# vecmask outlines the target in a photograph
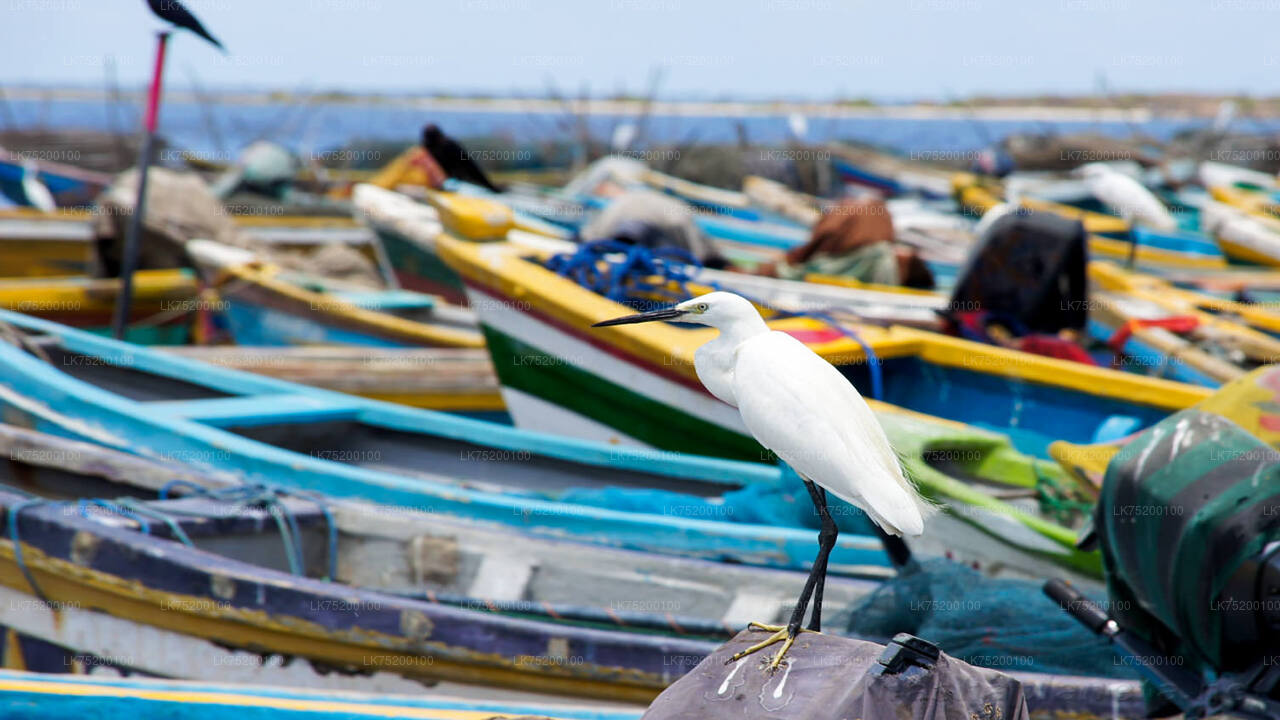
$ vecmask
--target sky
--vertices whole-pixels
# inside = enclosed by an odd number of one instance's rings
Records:
[[[171,87],[190,88],[193,77],[207,89],[258,88],[308,92],[332,90],[423,93],[545,93],[553,85],[563,94],[645,95],[656,68],[661,68],[658,96],[664,98],[944,100],[978,94],[1089,93],[1098,89],[1100,77],[1113,92],[1180,91],[1280,95],[1280,47],[1273,39],[1280,17],[1280,0],[1022,0],[564,0],[182,0],[230,50],[224,56],[189,33],[175,38],[168,68]],[[144,85],[150,71],[154,31],[161,26],[142,0],[0,0],[0,86],[68,84],[101,88],[111,56],[123,87]]]

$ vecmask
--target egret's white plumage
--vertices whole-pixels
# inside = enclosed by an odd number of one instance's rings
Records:
[[[1161,230],[1169,231],[1177,229],[1177,223],[1164,204],[1136,179],[1103,163],[1092,163],[1081,166],[1078,170],[1090,192],[1098,199],[1126,220]]]
[[[56,203],[51,192],[38,178],[38,171],[34,163],[28,159],[24,159],[22,163],[23,171],[21,182],[23,192],[28,202],[34,207],[46,213],[52,213],[56,211]]]
[[[883,530],[894,535],[921,535],[928,506],[908,479],[884,432],[864,399],[837,369],[790,335],[770,330],[750,302],[732,293],[714,292],[677,305],[682,320],[719,328],[721,334],[695,351],[695,368],[699,378],[715,397],[738,408],[743,420],[756,439],[802,475],[840,498],[863,509]]]

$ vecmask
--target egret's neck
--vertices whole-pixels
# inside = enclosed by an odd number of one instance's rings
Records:
[[[720,338],[730,344],[735,346],[755,336],[768,333],[770,329],[758,314],[754,313],[733,318],[720,323],[716,326],[720,333]]]

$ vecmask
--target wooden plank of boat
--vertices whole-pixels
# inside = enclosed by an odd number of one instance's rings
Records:
[[[95,332],[106,333],[110,328],[120,283],[117,278],[67,277],[38,277],[0,278],[0,308],[18,311]],[[131,307],[126,339],[145,344],[186,342],[194,314],[201,308],[195,274],[188,270],[147,270],[136,273],[134,280],[134,300]]]
[[[708,521],[677,511],[633,513],[555,501],[568,490],[611,488],[656,489],[713,499],[750,484],[780,482],[776,467],[621,448],[510,428],[445,414],[392,405],[211,366],[0,310],[0,319],[39,343],[47,362],[0,342],[0,403],[11,422],[148,456],[194,458],[200,467],[237,473],[245,478],[295,488],[482,519],[550,536],[693,557],[733,558],[747,564],[783,567],[804,567],[812,557],[812,531],[785,527]],[[887,562],[878,539],[843,534],[831,562],[848,572],[882,572]]]
[[[408,348],[404,349],[370,348],[347,346],[270,347],[222,346],[173,346],[158,349],[210,364],[251,372],[327,389],[410,406],[449,412],[502,412],[504,407],[488,353],[482,349]]]
[[[238,343],[249,345],[347,344],[392,347],[480,347],[484,341],[474,329],[474,320],[470,312],[438,301],[429,296],[400,291],[339,290],[339,283],[312,277],[292,276],[260,261],[254,253],[206,240],[190,241],[186,249],[212,287],[218,291],[222,310]]]
[[[241,720],[246,717],[319,720],[345,720],[349,718],[400,718],[422,720],[515,720],[535,718],[546,720],[638,720],[642,711],[607,706],[573,705],[536,700],[524,701],[475,700],[435,693],[427,699],[410,691],[397,694],[308,691],[286,686],[265,687],[99,675],[88,677],[0,670],[0,714],[13,719],[32,717],[74,717],[83,720],[109,720],[126,716],[135,720],[167,720],[178,716],[195,720]],[[91,662],[93,658],[81,656],[80,663]]]

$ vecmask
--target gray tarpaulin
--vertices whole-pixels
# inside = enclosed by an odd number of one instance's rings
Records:
[[[789,663],[770,674],[760,667],[777,651],[775,645],[727,666],[724,662],[735,653],[768,636],[762,631],[743,631],[662,693],[650,706],[643,720],[714,720],[720,718],[739,720],[794,718],[820,720],[1025,720],[1029,717],[1020,682],[997,671],[972,666],[941,653],[932,659],[893,644],[887,647],[875,643],[829,635],[802,633],[788,654]],[[881,660],[896,653],[897,662]]]

